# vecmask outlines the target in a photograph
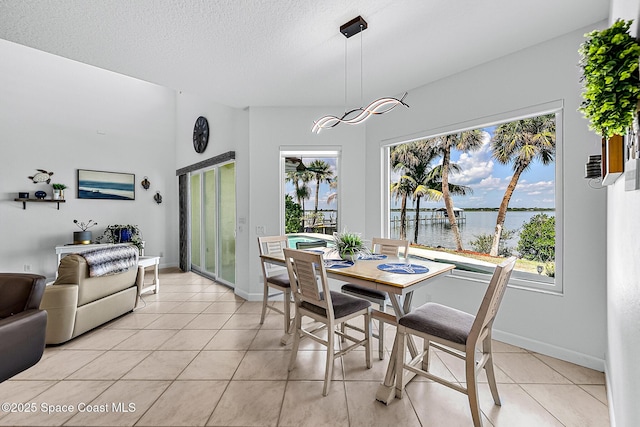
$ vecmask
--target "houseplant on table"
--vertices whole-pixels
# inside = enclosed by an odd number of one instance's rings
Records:
[[[81,222],[74,219],[73,221],[82,231],[78,232],[74,232],[74,244],[90,244],[92,239],[92,232],[87,230],[90,228],[97,225],[97,222],[90,220],[87,222]]]
[[[102,236],[100,236],[96,239],[98,242],[113,243],[130,243],[137,247],[141,254],[144,247],[140,230],[137,225],[125,224],[124,225],[118,224],[113,225],[108,225],[104,231]]]
[[[345,229],[339,233],[334,233],[334,243],[337,251],[342,259],[351,261],[355,261],[360,254],[365,255],[369,253],[369,249],[365,244],[359,233],[352,233]]]

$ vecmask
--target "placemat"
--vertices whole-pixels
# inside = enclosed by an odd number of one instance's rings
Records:
[[[383,271],[404,274],[423,274],[428,272],[430,270],[426,267],[421,265],[416,264],[394,263],[385,263],[377,266],[377,268]]]
[[[354,262],[350,261],[342,260],[325,260],[324,263],[325,268],[330,268],[334,269],[341,268],[346,268],[350,267],[354,265]]]
[[[367,255],[362,255],[358,258],[361,260],[380,260],[385,259],[388,257],[386,255],[382,254],[369,254]]]

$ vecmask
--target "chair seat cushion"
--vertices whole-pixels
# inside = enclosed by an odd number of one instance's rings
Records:
[[[359,295],[368,298],[376,300],[386,300],[386,296],[387,296],[386,292],[368,288],[348,283],[341,287],[343,292],[347,292]]]
[[[372,305],[369,301],[343,294],[339,292],[330,291],[334,313],[335,318],[340,318],[364,309]],[[326,316],[326,311],[324,308],[316,306],[307,302],[302,302],[302,307],[308,310],[323,316]]]
[[[281,274],[273,276],[267,278],[267,282],[268,282],[281,287],[288,288],[290,287],[290,282],[288,273],[283,273],[285,274]]]
[[[411,329],[460,344],[465,344],[475,318],[473,315],[442,305],[435,303],[426,303],[399,319],[399,324]]]

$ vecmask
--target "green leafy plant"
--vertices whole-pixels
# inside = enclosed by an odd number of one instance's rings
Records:
[[[546,263],[555,260],[555,217],[544,214],[537,214],[530,219],[529,222],[523,224],[522,230],[520,234],[520,239],[517,246],[517,250],[521,255],[522,258]]]
[[[475,239],[469,243],[474,251],[481,253],[489,254],[493,243],[493,234],[480,234],[478,235],[474,235]],[[500,240],[499,241],[498,256],[507,257],[512,255],[513,249],[514,248],[506,246],[506,241],[514,237],[517,231],[518,230],[512,230],[504,229],[501,234]]]
[[[63,190],[67,188],[68,187],[64,184],[58,183],[53,183],[52,186],[54,190]]]
[[[588,40],[583,43],[579,50],[581,57],[580,65],[583,70],[583,77],[584,87],[583,96],[584,100],[579,109],[590,122],[590,128],[603,137],[608,138],[615,134],[624,135],[631,126],[638,107],[638,102],[640,98],[640,78],[638,72],[638,68],[640,56],[640,45],[637,39],[628,34],[632,21],[617,20],[610,28],[600,31],[596,30],[587,34]]]
[[[334,233],[334,243],[337,251],[343,259],[354,258],[361,254],[368,254],[370,249],[366,246],[359,233],[348,232],[345,228],[341,233]]]
[[[285,233],[296,233],[301,231],[302,211],[300,204],[296,203],[290,195],[285,195]]]
[[[143,248],[142,236],[139,227],[136,225],[125,224],[127,225],[114,224],[116,225],[110,225],[104,230],[103,235],[96,238],[96,242],[102,243],[103,240],[106,243],[122,243],[127,241],[133,244],[141,251]],[[123,240],[123,235],[129,234],[129,240]]]

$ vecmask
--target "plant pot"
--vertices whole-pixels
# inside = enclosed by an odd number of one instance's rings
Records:
[[[74,244],[90,244],[92,239],[92,232],[90,231],[81,231],[79,232],[74,232],[73,237],[74,235]]]
[[[53,200],[61,200],[63,198],[62,195],[62,191],[60,190],[54,189],[53,192]]]
[[[340,256],[343,260],[347,261],[350,261],[355,262],[358,258],[358,254],[353,254],[345,252],[341,253],[340,252]]]

